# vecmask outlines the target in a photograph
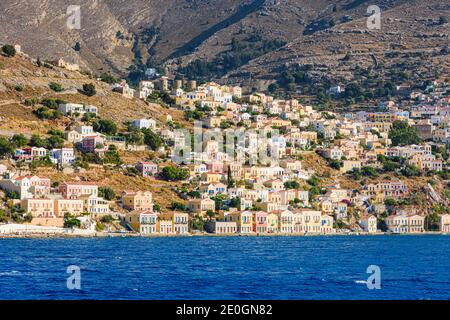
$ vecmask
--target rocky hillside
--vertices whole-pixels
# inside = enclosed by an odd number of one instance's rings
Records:
[[[40,102],[44,99],[58,99],[74,103],[92,104],[99,108],[99,115],[103,118],[114,120],[120,125],[124,122],[143,117],[152,117],[157,119],[162,127],[165,123],[167,114],[171,114],[175,122],[184,123],[182,111],[164,108],[160,105],[147,103],[137,99],[128,99],[117,93],[112,92],[110,85],[78,72],[72,72],[60,68],[39,66],[31,59],[19,56],[11,58],[0,56],[0,135],[9,135],[18,132],[28,134],[38,133],[45,134],[51,126],[63,129],[68,125],[66,118],[54,120],[41,120],[32,112],[40,106]],[[80,91],[84,83],[93,83],[96,88],[97,94],[91,97],[81,94]],[[62,92],[56,92],[50,89],[50,82],[58,83],[62,88]]]
[[[429,53],[434,55],[448,44],[448,24],[445,19],[449,14],[449,5],[440,0],[421,1],[383,0],[377,2],[382,11],[382,29],[370,32],[366,27],[367,9],[371,2],[364,0],[340,0],[336,1],[318,0],[170,0],[86,0],[81,3],[81,30],[70,30],[66,27],[67,8],[74,1],[64,0],[2,0],[0,4],[0,42],[21,43],[25,52],[47,59],[53,59],[61,56],[95,72],[111,71],[124,76],[132,70],[142,70],[144,65],[169,66],[179,70],[197,59],[211,62],[205,76],[237,82],[247,79],[272,79],[286,64],[305,63],[313,64],[318,77],[326,73],[338,80],[351,76],[347,66],[339,64],[339,60],[349,52],[354,53],[353,65],[367,66],[376,63],[391,65],[391,50],[396,55]],[[440,58],[420,58],[424,63],[443,67],[442,62],[449,56],[445,54]]]

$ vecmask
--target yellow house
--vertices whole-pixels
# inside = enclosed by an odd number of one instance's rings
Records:
[[[294,226],[293,221],[294,216],[292,212],[288,210],[282,210],[284,211],[280,211],[270,212],[278,216],[278,232],[283,233],[293,233],[294,231]]]
[[[58,199],[56,200],[55,201],[55,215],[59,217],[64,217],[65,214],[68,213],[76,215],[80,215],[83,213],[84,207],[84,201],[81,199]]]
[[[225,216],[225,221],[228,222],[236,222],[237,226],[237,232],[243,234],[253,233],[253,213],[249,211],[239,211],[237,212],[232,212]]]
[[[322,200],[321,207],[322,211],[329,214],[333,212],[333,202],[327,199],[323,201]]]
[[[319,211],[310,210],[306,209],[301,209],[297,211],[303,215],[304,231],[310,233],[320,233],[321,231],[321,223],[322,213]]]
[[[208,183],[216,183],[221,182],[223,175],[219,173],[206,173],[202,175],[202,180],[207,182]]]
[[[280,206],[278,203],[272,202],[257,202],[253,205],[259,210],[267,212],[277,211],[278,210]]]
[[[148,191],[140,191],[136,192],[126,191],[122,193],[122,203],[124,208],[129,210],[136,211],[153,211],[152,193]]]
[[[55,201],[52,199],[25,199],[20,202],[21,208],[27,213],[33,215],[32,224],[35,225],[44,226],[63,227],[63,218],[55,216]]]
[[[39,199],[31,198],[29,199],[23,199],[21,202],[21,207],[26,213],[30,214],[34,217],[38,218],[39,217],[48,217],[55,218],[55,210],[54,208],[55,204],[53,199]]]
[[[208,198],[203,198],[205,199],[193,199],[188,202],[187,207],[188,210],[193,213],[197,213],[204,214],[208,211],[215,211],[215,202],[212,200]]]
[[[172,224],[172,229],[174,234],[188,234],[189,215],[186,213],[174,212],[170,212],[172,213],[166,213],[160,214],[159,219],[161,221],[170,221]]]
[[[231,175],[234,180],[241,180],[243,176],[243,172],[244,172],[242,164],[241,164],[237,162],[232,162],[234,163],[230,163],[226,168],[228,173],[228,169],[231,173]]]
[[[276,203],[274,204],[281,205],[282,203],[282,196],[281,192],[270,192],[269,195],[269,202]]]
[[[265,182],[264,181],[264,186],[266,186],[266,187],[274,190],[275,191],[279,191],[284,190],[284,182],[279,179],[271,179],[273,180],[269,180]]]
[[[222,117],[218,117],[212,116],[206,119],[206,126],[209,128],[216,128],[220,127],[221,124],[224,119]]]
[[[285,120],[277,118],[274,118],[270,120],[270,124],[271,126],[280,127],[287,126],[291,126],[291,121],[287,120]]]
[[[361,161],[357,160],[345,160],[341,163],[344,165],[340,168],[340,172],[345,173],[350,171],[354,169],[361,169]]]
[[[278,215],[277,215],[274,213],[269,213],[267,217],[267,221],[268,223],[267,228],[267,232],[270,233],[277,233],[278,231],[278,223],[279,225],[278,219]]]
[[[156,234],[160,232],[157,229],[158,214],[150,211],[143,211],[145,212],[138,211],[134,211],[126,213],[125,218],[125,223],[129,225],[133,230],[141,234],[145,235]]]

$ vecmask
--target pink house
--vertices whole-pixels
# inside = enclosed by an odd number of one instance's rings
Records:
[[[214,161],[207,164],[207,168],[210,173],[223,173],[224,171],[224,163],[221,161]]]
[[[253,213],[253,232],[260,233],[267,233],[268,223],[267,221],[268,215],[267,213],[262,211],[258,211]]]
[[[98,186],[93,183],[85,182],[75,182],[73,183],[62,183],[59,187],[59,191],[65,199],[66,198],[78,198],[81,196],[91,195],[98,196]]]
[[[136,166],[136,167],[140,172],[143,177],[148,177],[155,176],[158,172],[158,165],[152,162],[139,162]]]
[[[82,143],[82,147],[83,151],[88,152],[95,152],[96,148],[100,145],[104,145],[104,138],[100,136],[96,135],[90,135],[92,136],[87,136],[83,137]]]

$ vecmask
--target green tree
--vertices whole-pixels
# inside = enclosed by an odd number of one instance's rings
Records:
[[[108,148],[108,150],[105,154],[103,159],[103,163],[106,164],[111,164],[118,165],[122,164],[122,162],[119,154],[116,147],[114,145],[110,145]]]
[[[54,120],[63,117],[63,114],[59,111],[58,110],[54,110],[44,106],[45,107],[40,107],[36,110],[33,111],[33,112],[37,117],[41,119],[45,119]]]
[[[308,178],[307,182],[310,186],[317,187],[319,184],[319,179],[314,175],[309,179]]]
[[[104,198],[105,199],[109,201],[112,201],[114,198],[115,200],[116,195],[113,189],[109,187],[99,187],[99,196]]]
[[[339,160],[335,159],[330,159],[328,162],[331,168],[338,170],[343,167],[343,162]]]
[[[151,130],[149,129],[143,129],[144,136],[144,140],[145,144],[149,146],[151,150],[157,151],[155,150],[157,150],[162,146],[163,142],[160,136]]]
[[[227,187],[230,188],[234,188],[235,186],[235,182],[232,176],[232,172],[231,171],[230,166],[228,166],[227,175]]]
[[[204,221],[202,217],[197,215],[191,221],[191,229],[194,230],[203,231],[204,229]]]
[[[14,151],[14,146],[4,137],[0,137],[0,157],[2,158],[6,158],[12,156],[15,150]]]
[[[106,215],[104,216],[99,220],[103,223],[110,223],[114,220],[112,216],[110,215]]]
[[[81,221],[74,216],[74,215],[67,213],[64,216],[64,228],[80,228],[81,226]]]
[[[16,148],[21,148],[27,146],[29,142],[29,139],[27,138],[22,134],[14,134],[11,139],[10,141],[12,145]]]
[[[354,168],[348,172],[347,173],[349,177],[353,180],[360,180],[362,177],[361,170],[357,168]]]
[[[400,171],[403,176],[408,177],[412,177],[419,176],[420,174],[420,172],[418,168],[412,165],[407,164],[401,171]]]
[[[206,213],[209,218],[210,219],[214,218],[216,214],[215,213],[214,211],[210,210],[209,209]]]
[[[439,231],[439,216],[437,212],[434,212],[431,214],[426,215],[424,223],[425,230],[428,231]]]
[[[189,172],[187,170],[173,166],[167,166],[165,167],[164,167],[161,173],[162,178],[168,181],[176,181],[185,180],[189,176]]]
[[[402,146],[414,144],[420,144],[421,140],[417,132],[414,128],[410,127],[406,121],[397,121],[399,120],[393,122],[392,128],[389,134],[389,137],[392,141],[392,145],[397,146]]]
[[[115,135],[117,132],[117,126],[112,120],[104,119],[100,119],[93,123],[93,128],[95,131],[103,133],[107,135]]]
[[[114,84],[119,82],[119,80],[113,76],[107,73],[103,73],[100,77],[101,81],[105,82],[109,84]]]
[[[18,191],[12,190],[8,190],[6,191],[5,192],[5,198],[8,199],[20,199],[20,195],[19,195]]]
[[[6,211],[2,209],[0,209],[0,223],[4,223],[8,222],[9,219],[8,218]]]
[[[361,172],[363,176],[372,177],[377,177],[378,175],[378,173],[376,169],[372,167],[368,166],[364,166],[363,168],[362,166]]]
[[[61,137],[56,135],[52,135],[45,140],[45,144],[46,148],[51,149],[57,148],[59,149],[64,147],[64,142],[65,142],[64,138]]]
[[[300,188],[300,184],[296,181],[288,181],[284,183],[285,190],[286,189],[298,189]]]
[[[46,143],[44,139],[43,139],[37,134],[33,134],[29,142],[30,146],[35,147],[46,147]]]
[[[180,211],[182,212],[186,210],[186,206],[182,203],[178,202],[173,202],[171,205],[171,210],[176,211]]]

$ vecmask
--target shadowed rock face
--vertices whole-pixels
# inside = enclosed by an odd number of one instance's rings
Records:
[[[375,49],[386,50],[399,43],[410,50],[425,43],[427,48],[438,47],[445,43],[449,28],[432,22],[448,14],[449,7],[439,0],[422,1],[388,0],[378,1],[385,27],[381,31],[367,33],[366,21],[368,2],[359,0],[340,0],[331,2],[326,0],[118,0],[91,0],[79,1],[81,12],[81,28],[70,30],[67,26],[67,8],[77,2],[72,0],[1,0],[0,5],[0,43],[20,43],[24,51],[43,60],[63,57],[95,72],[111,71],[124,76],[136,58],[145,64],[149,58],[159,63],[176,56],[178,62],[185,63],[193,59],[211,59],[230,49],[231,39],[247,34],[259,34],[266,39],[279,39],[287,42],[286,46],[255,59],[229,74],[227,78],[239,78],[242,73],[264,77],[286,63],[299,62],[302,58],[313,55],[325,57],[315,59],[315,63],[329,65],[328,57],[351,50]],[[74,49],[77,43],[81,46],[80,52]]]

